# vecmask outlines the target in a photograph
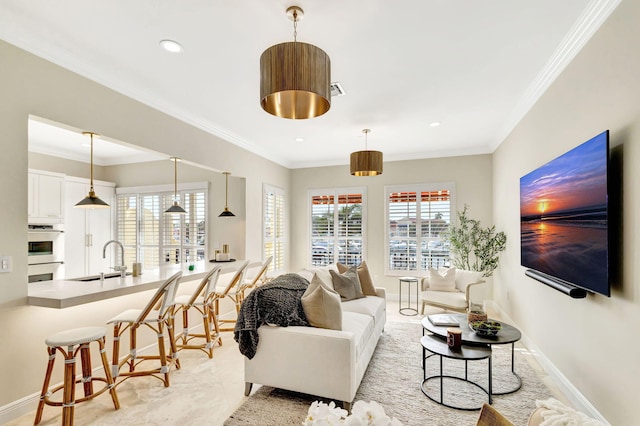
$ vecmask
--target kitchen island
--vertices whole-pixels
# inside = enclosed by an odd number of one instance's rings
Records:
[[[76,279],[70,279],[34,282],[28,284],[28,305],[35,306],[61,309],[154,289],[158,288],[162,282],[178,271],[183,271],[182,281],[192,281],[199,280],[205,276],[208,271],[221,264],[204,261],[194,263],[194,269],[190,271],[187,264],[163,266],[159,268],[144,270],[142,274],[135,277],[131,276],[106,278],[102,281],[98,279],[91,281],[80,281]],[[237,260],[233,262],[223,263],[221,274],[233,273],[243,261]]]

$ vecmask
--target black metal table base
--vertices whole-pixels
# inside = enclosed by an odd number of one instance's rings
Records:
[[[463,407],[444,402],[444,379],[450,379],[465,382],[481,390],[488,398],[488,403],[492,405],[492,367],[491,350],[488,346],[484,355],[480,355],[476,353],[468,356],[464,355],[465,347],[459,352],[452,352],[446,345],[446,340],[439,345],[434,346],[434,342],[441,340],[439,337],[431,336],[424,336],[421,341],[423,348],[422,366],[423,368],[423,381],[420,387],[423,394],[432,401],[446,407],[459,410],[470,411],[479,411],[483,406],[473,407]],[[488,369],[488,385],[486,389],[479,384],[469,379],[468,374],[468,361],[473,360],[478,361],[487,359]],[[443,360],[445,357],[464,361],[464,377],[453,376],[444,374],[443,365]],[[427,359],[435,356],[439,356],[439,373],[427,377]],[[439,400],[430,394],[425,388],[426,383],[432,380],[439,380]],[[466,350],[473,350],[473,347],[466,347]]]

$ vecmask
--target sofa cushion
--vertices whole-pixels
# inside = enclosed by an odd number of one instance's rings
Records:
[[[342,330],[342,312],[340,295],[333,290],[328,288],[318,276],[314,274],[309,286],[302,296],[301,301],[304,312],[311,326],[336,330]]]
[[[357,267],[358,275],[362,291],[365,296],[376,296],[376,290],[373,283],[366,261],[363,260],[359,266]],[[341,263],[337,263],[336,265],[339,272],[344,273],[349,267]]]
[[[429,266],[429,280],[428,289],[435,291],[456,291],[456,268],[452,267],[447,269],[443,271],[439,271]]]
[[[356,267],[354,266],[341,274],[329,269],[332,278],[334,290],[340,294],[342,301],[346,301],[364,297],[361,287]]]
[[[334,290],[333,281],[331,275],[328,268],[308,268],[300,270],[296,273],[311,282],[315,274],[320,278],[327,288]]]
[[[376,319],[381,317],[385,309],[385,301],[383,298],[375,296],[366,296],[366,297],[344,302],[342,302],[342,309],[343,311],[355,312],[368,315]]]
[[[362,314],[354,312],[343,311],[343,326],[342,330],[348,332],[353,333],[356,349],[356,358],[360,356],[374,329],[374,321],[372,317]]]

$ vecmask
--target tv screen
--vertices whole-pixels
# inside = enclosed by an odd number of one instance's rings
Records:
[[[586,290],[610,296],[608,263],[608,202],[607,195],[609,147],[609,133],[606,131],[524,176],[520,180],[521,252],[521,265]]]

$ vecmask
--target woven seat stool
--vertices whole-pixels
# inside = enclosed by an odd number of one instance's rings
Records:
[[[105,338],[107,329],[103,327],[84,327],[64,331],[54,334],[45,340],[49,356],[46,373],[34,424],[40,423],[45,405],[62,407],[62,425],[73,425],[75,404],[89,400],[109,390],[115,409],[119,409],[119,403],[105,350]],[[54,366],[55,358],[58,351],[64,355],[64,379],[62,384],[49,391],[49,384]],[[103,367],[106,377],[92,377],[90,346],[94,341],[98,344]],[[76,358],[80,352],[82,372],[82,378],[76,379]],[[77,382],[83,384],[84,394],[82,398],[75,399],[75,390]],[[58,390],[63,390],[62,401],[53,401],[49,398]],[[100,381],[106,383],[103,388],[94,392],[93,387],[93,381]]]

